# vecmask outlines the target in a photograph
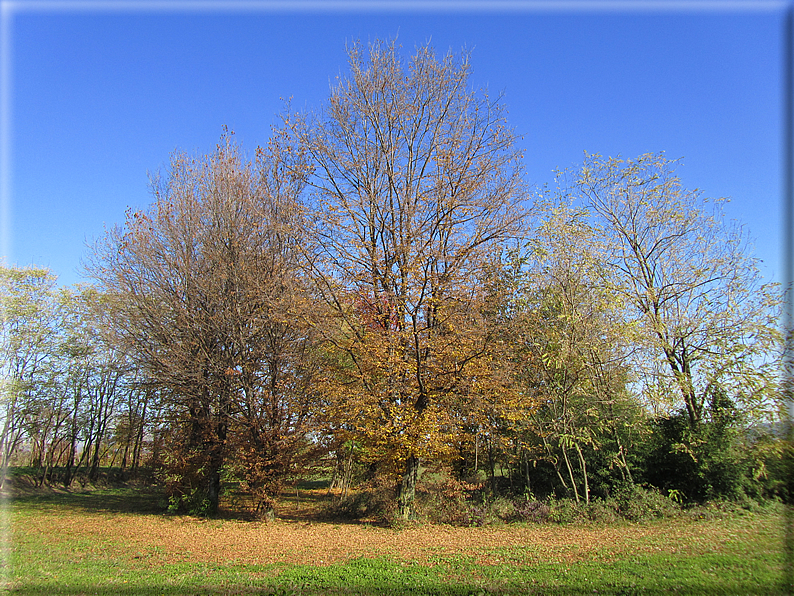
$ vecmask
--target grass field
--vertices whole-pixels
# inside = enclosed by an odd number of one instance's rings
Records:
[[[780,508],[706,516],[684,516],[641,524],[559,526],[523,524],[470,528],[416,525],[396,529],[363,523],[315,522],[303,514],[313,501],[311,491],[281,507],[279,520],[268,523],[247,521],[228,516],[210,520],[161,514],[158,493],[128,489],[21,495],[7,502],[12,528],[7,588],[12,594],[118,595],[247,594],[463,594],[783,594],[783,513]]]

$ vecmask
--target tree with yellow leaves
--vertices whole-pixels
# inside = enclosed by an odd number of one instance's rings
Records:
[[[335,418],[386,456],[397,470],[399,517],[411,518],[420,458],[441,456],[448,450],[454,425],[453,409],[477,389],[477,373],[488,353],[490,336],[481,311],[484,295],[477,281],[493,246],[518,233],[524,213],[520,157],[513,132],[506,127],[501,100],[468,89],[469,56],[436,56],[431,46],[420,47],[408,61],[402,58],[395,43],[374,42],[366,51],[359,43],[349,48],[350,75],[336,83],[326,106],[316,114],[288,114],[285,123],[294,141],[294,155],[302,156],[312,224],[305,249],[315,291],[334,323],[325,325],[325,338],[333,348],[323,389]]]

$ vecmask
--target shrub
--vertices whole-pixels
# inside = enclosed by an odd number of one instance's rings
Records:
[[[558,500],[555,498],[550,498],[548,503],[549,509],[548,520],[552,522],[562,524],[579,523],[587,521],[588,518],[583,509],[576,501],[569,499],[564,499]]]
[[[703,420],[692,423],[684,410],[670,417],[657,419],[653,422],[644,464],[645,479],[656,487],[665,490],[676,490],[687,503],[702,502],[714,499],[741,499],[748,495],[760,495],[765,487],[758,481],[767,475],[765,460],[755,454],[749,436],[743,428],[741,414],[722,389],[718,387],[711,392],[708,408]],[[776,462],[774,448],[762,451],[774,468]],[[770,483],[772,492],[780,489],[778,484]]]
[[[442,470],[437,473],[430,475],[428,479],[420,481],[417,487],[416,506],[419,519],[425,520],[433,523],[443,523],[455,525],[470,525],[471,520],[470,511],[471,505],[470,500],[474,492],[481,489],[481,485],[459,481],[447,474],[447,470]]]
[[[331,518],[339,518],[357,520],[366,518],[388,523],[394,522],[396,514],[396,493],[394,485],[385,477],[378,476],[350,493],[346,497],[329,501],[321,515]]]
[[[616,506],[612,500],[606,500],[599,499],[595,500],[591,500],[591,502],[582,506],[584,513],[589,521],[600,523],[614,523],[621,518]]]
[[[654,488],[628,484],[619,487],[607,499],[593,499],[588,503],[575,501],[571,499],[549,499],[544,518],[552,522],[562,524],[595,522],[600,523],[614,523],[621,520],[635,521],[646,521],[654,519],[679,515],[681,511],[680,505]]]
[[[540,523],[547,521],[551,510],[548,504],[535,500],[519,500],[514,502],[514,518],[516,521]]]
[[[632,521],[646,521],[652,519],[674,516],[680,512],[680,505],[668,496],[662,495],[658,489],[634,484],[628,484],[617,488],[609,500],[614,502],[616,512],[620,517]]]

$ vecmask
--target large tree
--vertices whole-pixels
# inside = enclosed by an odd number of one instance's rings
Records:
[[[484,374],[489,339],[480,308],[483,296],[478,279],[489,249],[517,232],[524,213],[520,158],[513,133],[506,125],[501,100],[469,89],[469,57],[450,54],[439,58],[429,46],[420,47],[406,60],[395,43],[374,42],[367,49],[356,43],[349,50],[350,73],[333,87],[328,103],[315,115],[289,114],[286,124],[305,163],[313,225],[307,254],[317,293],[337,324],[326,326],[326,337],[341,355],[333,358],[335,372],[326,376],[326,390],[334,396],[331,406],[365,440],[381,449],[397,467],[399,516],[411,517],[420,458],[436,456],[448,448],[454,403],[477,391],[476,373]]]
[[[675,172],[677,162],[666,159],[662,154],[646,154],[632,160],[588,156],[574,186],[594,216],[593,224],[607,243],[603,256],[606,286],[625,300],[637,333],[635,337],[645,348],[641,360],[652,366],[645,369],[656,388],[677,394],[692,426],[703,418],[708,398],[719,387],[728,390],[744,409],[760,414],[775,408],[776,382],[780,338],[776,328],[780,299],[775,286],[764,286],[741,228],[726,222],[718,201],[707,201],[700,192],[685,189]]]
[[[217,510],[223,469],[236,468],[254,498],[257,509],[268,511],[279,485],[292,471],[306,445],[307,422],[310,415],[304,354],[311,336],[295,323],[301,295],[295,259],[297,187],[285,176],[278,150],[259,151],[255,164],[244,157],[226,133],[213,154],[199,159],[174,154],[167,176],[153,181],[154,202],[148,210],[129,212],[124,228],[112,229],[97,246],[91,270],[114,300],[116,330],[151,380],[157,385],[171,424],[166,456],[173,502],[211,513]]]

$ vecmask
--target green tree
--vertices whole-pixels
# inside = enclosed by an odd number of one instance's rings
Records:
[[[598,462],[618,470],[623,481],[632,481],[632,476],[627,457],[631,436],[639,421],[639,410],[628,391],[630,376],[628,360],[631,347],[622,316],[622,299],[601,283],[601,241],[588,222],[586,210],[573,208],[564,197],[549,196],[535,205],[543,216],[528,245],[528,252],[514,272],[516,290],[509,326],[515,357],[522,362],[519,375],[524,390],[532,395],[539,406],[526,414],[532,425],[523,432],[537,437],[526,441],[541,443],[547,460],[553,464],[560,484],[578,500],[590,501],[592,468],[587,460],[598,452]]]
[[[121,404],[126,395],[137,391],[133,381],[135,372],[126,347],[114,337],[113,330],[111,298],[90,286],[80,286],[73,288],[63,288],[58,292],[59,324],[61,329],[57,359],[57,379],[54,389],[60,400],[68,404],[68,430],[64,439],[69,444],[64,483],[68,486],[71,481],[74,467],[86,466],[89,480],[94,481],[98,478],[100,465],[112,450],[111,443]],[[79,448],[81,457],[75,460]]]
[[[2,368],[1,404],[2,426],[0,433],[0,487],[4,483],[11,458],[26,438],[40,405],[44,388],[52,377],[50,367],[54,354],[58,329],[53,295],[56,279],[49,270],[38,268],[15,268],[1,267],[0,272],[0,324],[0,364]]]
[[[651,364],[643,368],[649,391],[662,400],[679,395],[670,405],[682,404],[693,427],[703,418],[708,397],[718,387],[723,387],[742,410],[756,417],[778,415],[780,406],[777,376],[781,344],[777,326],[780,298],[777,286],[763,284],[742,229],[726,223],[718,201],[708,201],[697,191],[685,190],[675,172],[676,163],[659,154],[645,154],[632,161],[588,155],[572,191],[579,194],[593,214],[595,230],[608,242],[604,257],[604,279],[611,291],[625,300],[626,312],[636,331],[637,365]]]

